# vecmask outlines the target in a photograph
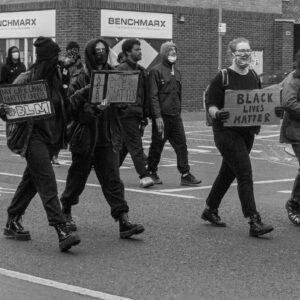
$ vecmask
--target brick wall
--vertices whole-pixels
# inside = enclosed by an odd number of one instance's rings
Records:
[[[215,75],[217,70],[218,40],[217,30],[218,18],[218,9],[209,9],[190,7],[181,7],[161,5],[155,5],[147,3],[130,3],[90,0],[81,1],[77,0],[54,1],[0,6],[1,12],[8,11],[50,9],[56,9],[57,32],[56,37],[57,41],[64,50],[67,41],[77,40],[82,48],[88,40],[100,36],[100,9],[110,9],[173,13],[173,39],[179,50],[178,68],[182,71],[183,81],[183,110],[197,110],[202,108],[202,93],[211,78]],[[273,20],[281,18],[281,14],[273,14],[224,10],[223,15],[223,22],[227,23],[227,33],[223,39],[223,56],[224,66],[228,65],[225,54],[228,42],[235,37],[243,36],[249,39],[254,50],[264,50],[264,71],[270,73],[282,65],[289,65],[287,61],[283,60],[284,55],[282,51],[286,51],[284,43],[288,40],[282,41],[281,52],[273,45],[276,37],[280,38],[280,30],[285,30]],[[185,23],[181,24],[177,22],[180,14],[185,15]]]

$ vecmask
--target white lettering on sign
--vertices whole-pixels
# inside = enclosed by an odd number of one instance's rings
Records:
[[[262,125],[262,124],[269,125],[276,125],[280,123],[280,119],[276,116],[275,111],[275,107],[280,105],[280,88],[275,88],[271,89],[245,90],[238,90],[240,91],[227,90],[225,93],[225,102],[224,109],[230,112],[230,116],[228,120],[223,125],[229,127],[229,126],[238,127]]]
[[[143,12],[131,11],[127,11],[107,10],[103,9],[101,12],[101,36],[112,37],[129,37],[144,38],[167,39],[172,39],[173,21],[173,14],[166,14]]]

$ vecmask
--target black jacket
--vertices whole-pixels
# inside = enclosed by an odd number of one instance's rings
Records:
[[[1,70],[1,84],[12,84],[15,79],[22,73],[26,71],[26,68],[24,64],[22,63],[15,64],[11,64],[5,63],[7,64],[4,64]]]
[[[172,70],[172,65],[165,61],[153,67],[150,71],[149,77],[150,87],[150,96],[152,108],[153,117],[158,118],[164,115],[179,115],[181,112],[181,76],[179,70],[173,65],[174,75],[171,74]]]
[[[85,51],[86,71],[82,70],[78,75],[75,81],[71,83],[69,89],[74,93],[70,98],[70,112],[73,120],[71,124],[69,125],[70,147],[71,152],[75,153],[84,154],[93,153],[95,147],[104,147],[112,145],[115,150],[118,151],[121,145],[120,124],[116,107],[112,105],[101,112],[97,115],[91,116],[85,111],[84,106],[85,103],[89,102],[90,94],[90,79],[92,70],[95,70],[94,51],[95,46],[98,42],[102,42],[106,47],[108,52],[108,46],[106,42],[100,39],[95,39],[88,42]],[[105,63],[103,67],[104,70],[112,69],[109,64]]]
[[[138,64],[135,64],[128,60],[124,61],[126,62],[120,64],[117,69],[121,71],[140,71],[139,82],[138,80],[137,100],[135,104],[131,104],[120,108],[119,111],[120,117],[122,118],[133,117],[131,116],[137,117],[141,119],[145,119],[150,116],[149,86],[149,82],[148,73],[145,68],[144,68]]]

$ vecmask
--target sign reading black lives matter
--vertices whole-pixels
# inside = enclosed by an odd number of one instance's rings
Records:
[[[96,71],[92,73],[91,97],[91,103],[101,103],[106,98],[108,103],[135,103],[137,99],[137,91],[139,76],[139,71]]]
[[[223,126],[230,127],[242,127],[246,126],[267,125],[278,125],[280,122],[280,118],[277,117],[275,113],[275,106],[280,106],[280,89],[278,88],[247,90],[225,90],[225,102],[224,109],[230,112],[230,116],[228,120],[227,119]]]
[[[7,122],[18,122],[25,121],[29,119],[44,119],[48,118],[53,115],[54,115],[54,111],[50,96],[47,81],[37,81],[26,84],[0,85],[0,103],[4,103],[10,106],[10,111],[7,115]]]

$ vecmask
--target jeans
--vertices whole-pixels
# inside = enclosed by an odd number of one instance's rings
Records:
[[[127,203],[124,198],[124,186],[119,174],[119,154],[113,150],[112,146],[107,147],[96,147],[93,155],[83,155],[72,153],[72,163],[68,171],[65,189],[61,197],[61,202],[64,207],[70,207],[77,204],[80,196],[83,191],[92,167],[93,165],[97,177],[102,188],[102,190],[106,200],[111,208],[111,214],[113,218],[117,220],[121,213],[128,212],[129,209]]]
[[[291,198],[292,199],[298,201],[296,202],[300,202],[300,167],[298,170],[298,173],[295,179],[292,191]],[[296,157],[297,157],[300,166],[300,144],[292,144],[292,147]]]
[[[155,120],[152,121],[152,139],[149,151],[148,162],[148,170],[153,173],[157,172],[157,167],[159,163],[165,142],[168,140],[175,151],[177,156],[177,167],[180,173],[183,174],[188,173],[190,169],[188,161],[188,154],[185,133],[183,123],[180,115],[176,116],[171,116],[163,115],[164,127],[164,136],[163,140],[158,132]]]
[[[121,119],[122,129],[122,136],[123,142],[122,147],[120,153],[120,166],[122,165],[129,151],[136,170],[140,178],[147,176],[147,171],[143,151],[142,139],[139,127],[141,122],[140,118],[130,117],[131,118]]]
[[[59,201],[55,174],[51,162],[54,151],[41,140],[35,138],[31,138],[27,150],[26,157],[27,165],[21,181],[7,210],[9,215],[23,215],[34,196],[38,193],[43,203],[44,208],[46,212],[48,220],[50,226],[65,223],[64,217],[63,217]]]
[[[245,217],[249,217],[257,213],[253,189],[252,168],[249,154],[252,148],[254,141],[254,134],[241,135],[241,134],[231,129],[224,129],[220,130],[214,130],[214,137],[215,143],[223,158],[222,161],[221,167],[206,201],[207,205],[212,209],[218,209],[222,199],[236,177],[238,187],[237,187],[243,213]]]

